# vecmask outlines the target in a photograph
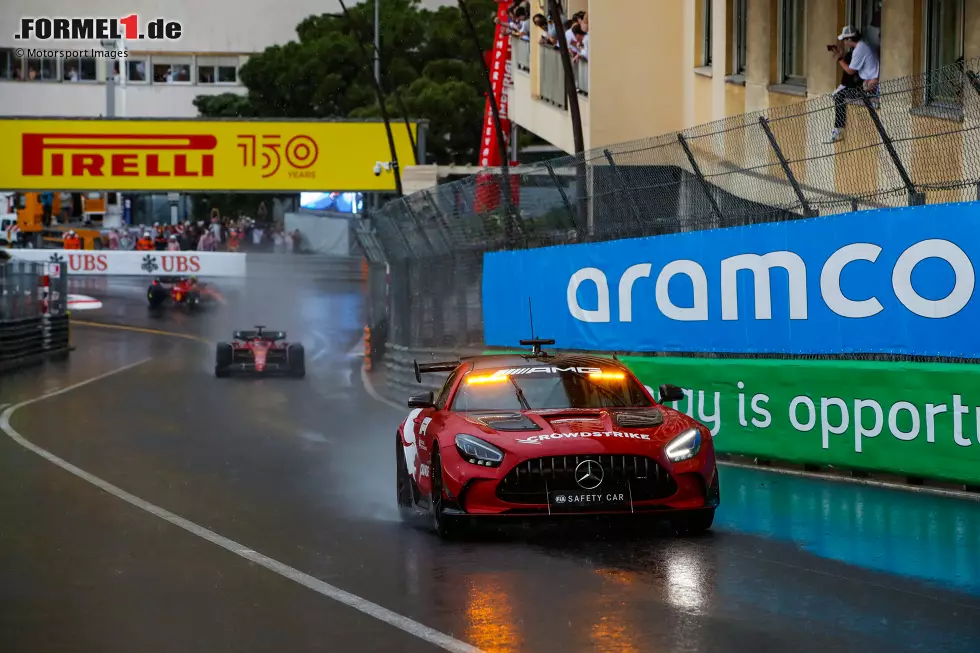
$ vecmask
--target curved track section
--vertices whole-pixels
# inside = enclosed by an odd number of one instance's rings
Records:
[[[5,523],[0,531],[0,649],[7,651],[340,651],[712,651],[889,651],[976,652],[980,646],[980,503],[731,468],[723,469],[722,504],[714,532],[704,537],[679,538],[583,524],[476,531],[464,541],[448,543],[397,521],[391,439],[407,411],[374,400],[360,383],[360,359],[348,353],[358,340],[362,312],[357,286],[251,290],[237,307],[209,315],[149,315],[141,287],[114,286],[103,294],[106,308],[77,316],[145,331],[76,325],[71,361],[2,378],[3,404],[61,392],[4,414],[12,430],[37,447],[161,511],[156,514],[66,471],[6,436],[0,437],[0,488]],[[257,321],[309,342],[310,376],[305,380],[217,380],[212,375],[213,348],[198,341],[146,332],[168,330],[212,341]],[[221,542],[160,516],[165,512],[222,538]],[[71,385],[129,366],[71,390]]]

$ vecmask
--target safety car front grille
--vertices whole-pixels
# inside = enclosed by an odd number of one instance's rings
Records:
[[[630,455],[583,455],[579,456],[552,456],[528,460],[514,467],[497,486],[497,496],[504,501],[521,504],[547,504],[547,493],[555,491],[582,491],[575,479],[575,469],[582,461],[591,460],[598,462],[603,469],[603,481],[597,490],[619,490],[630,493],[633,502],[666,498],[673,495],[677,490],[676,482],[655,460],[644,456]]]

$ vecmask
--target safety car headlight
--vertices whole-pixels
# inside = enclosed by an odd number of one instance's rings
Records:
[[[489,467],[498,467],[501,463],[503,459],[503,452],[492,445],[476,437],[466,434],[457,434],[455,440],[455,444],[458,452],[465,460],[472,464]]]
[[[683,432],[668,443],[665,449],[665,455],[670,461],[675,463],[692,458],[699,452],[702,440],[699,428],[692,428]]]

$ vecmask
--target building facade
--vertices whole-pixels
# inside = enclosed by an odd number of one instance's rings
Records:
[[[882,80],[923,74],[965,59],[980,57],[980,0],[659,0],[650,3],[631,0],[567,0],[567,14],[587,10],[589,23],[588,60],[576,64],[586,149],[663,134],[748,112],[788,105],[832,92],[839,84],[840,70],[828,49],[846,23],[856,26],[880,51]],[[529,41],[514,44],[514,84],[510,101],[511,120],[565,151],[573,152],[571,123],[564,95],[562,68],[556,51],[538,43],[543,31],[533,26]],[[937,104],[963,102],[962,93],[931,99]],[[532,13],[547,13],[547,0],[531,0]]]
[[[296,38],[295,27],[307,16],[341,11],[338,0],[297,0],[273,5],[264,0],[210,0],[206,3],[183,0],[162,4],[141,0],[97,0],[81,4],[64,0],[4,0],[0,5],[0,116],[61,116],[96,117],[107,114],[106,78],[114,72],[120,82],[115,94],[116,116],[139,117],[184,118],[198,115],[192,101],[198,96],[231,92],[245,94],[237,71],[249,56],[272,45],[285,43]],[[122,17],[136,13],[142,22],[158,17],[179,21],[184,29],[177,41],[125,41],[128,57],[112,60],[96,57],[59,57],[31,56],[30,49],[82,50],[100,48],[99,41],[25,41],[13,38],[24,17]],[[425,0],[422,4],[431,8],[448,2]]]

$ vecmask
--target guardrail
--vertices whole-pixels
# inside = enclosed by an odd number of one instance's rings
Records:
[[[58,316],[47,315],[39,317],[14,319],[0,321],[0,372],[6,371],[42,361],[50,357],[66,357],[70,350],[70,317],[66,314]]]

